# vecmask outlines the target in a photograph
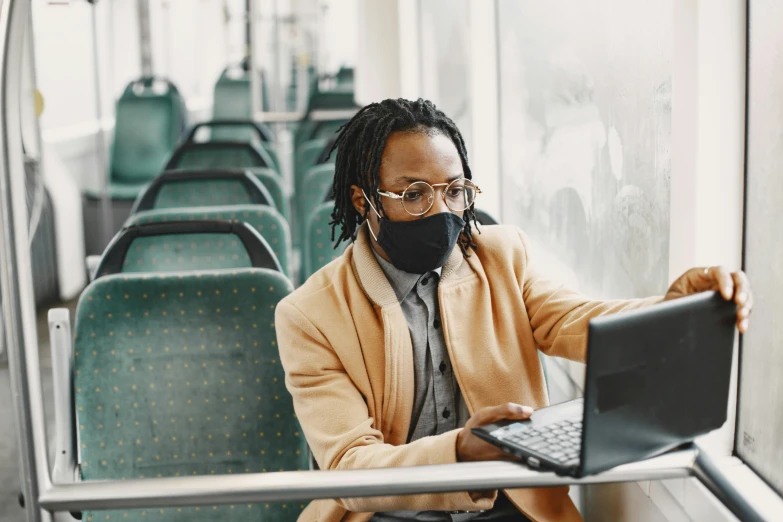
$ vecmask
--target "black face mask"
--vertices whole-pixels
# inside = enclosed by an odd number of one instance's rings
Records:
[[[393,266],[403,271],[414,274],[423,274],[443,266],[449,257],[465,224],[464,220],[450,212],[442,212],[428,217],[409,221],[398,222],[379,217],[380,225],[379,233],[376,240],[387,255]]]

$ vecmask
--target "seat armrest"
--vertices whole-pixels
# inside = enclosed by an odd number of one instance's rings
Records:
[[[71,331],[69,310],[64,308],[50,309],[48,315],[48,322],[52,361],[55,425],[55,453],[52,474],[54,484],[74,483],[76,476],[76,432],[74,428],[75,414],[73,407],[73,343]]]

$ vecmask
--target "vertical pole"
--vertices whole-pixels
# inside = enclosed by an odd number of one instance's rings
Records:
[[[114,232],[111,200],[109,194],[109,180],[110,174],[108,165],[104,127],[102,88],[100,76],[101,65],[100,60],[98,23],[97,16],[97,7],[94,1],[92,5],[91,18],[91,27],[93,43],[93,78],[94,82],[96,118],[98,123],[98,128],[96,134],[96,156],[100,178],[102,182],[100,206],[101,226],[101,244],[105,245],[109,243]]]
[[[44,521],[38,502],[39,492],[49,486],[48,461],[38,358],[32,278],[27,233],[27,213],[24,182],[24,172],[19,112],[21,63],[30,8],[30,2],[19,0],[6,0],[0,4],[0,290],[2,294],[3,310],[11,386],[14,402],[21,468],[21,484],[25,502],[25,515],[28,522]]]
[[[257,42],[256,23],[256,0],[247,0],[246,5],[246,30],[248,66],[250,78],[251,102],[251,119],[256,119],[262,109],[260,80],[257,68],[256,59],[256,46]]]
[[[282,91],[282,75],[280,54],[281,50],[280,33],[280,18],[278,0],[273,0],[273,40],[274,60],[273,64],[274,70],[273,81],[269,82],[272,87],[273,97],[272,104],[273,110],[280,111],[284,111],[284,105]]]
[[[173,63],[171,53],[171,7],[170,0],[162,0],[161,4],[163,33],[163,65],[161,74],[169,78],[171,77],[171,69]]]
[[[150,25],[150,11],[149,0],[137,0],[139,23],[141,66],[142,75],[145,77],[153,76],[154,72],[152,58],[151,28]]]

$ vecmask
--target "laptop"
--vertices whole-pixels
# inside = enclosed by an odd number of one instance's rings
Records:
[[[577,478],[601,472],[619,465],[652,457],[682,445],[701,435],[721,427],[726,420],[735,331],[736,305],[723,299],[715,292],[705,292],[637,310],[597,318],[590,320],[584,397],[537,410],[527,421],[503,421],[473,429],[475,435],[522,459],[530,468],[545,470]]]

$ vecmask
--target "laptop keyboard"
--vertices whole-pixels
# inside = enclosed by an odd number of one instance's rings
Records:
[[[491,435],[504,441],[509,441],[515,444],[535,451],[567,466],[576,465],[579,461],[579,453],[581,444],[582,426],[581,420],[564,420],[558,422],[536,427],[530,423],[516,423],[494,431]]]

